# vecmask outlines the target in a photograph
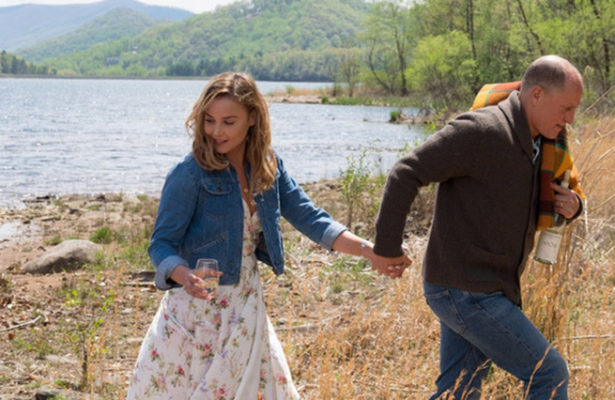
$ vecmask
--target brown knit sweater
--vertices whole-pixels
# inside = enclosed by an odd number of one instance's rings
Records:
[[[498,105],[463,114],[454,120],[407,156],[398,161],[389,175],[376,224],[375,254],[391,257],[402,255],[402,237],[407,214],[419,188],[432,182],[439,182],[433,222],[423,264],[424,279],[430,283],[476,292],[489,292],[501,291],[516,304],[521,305],[521,297],[519,280],[534,242],[537,217],[539,159],[532,165],[532,139],[524,112],[521,107],[517,92],[513,92],[509,97]]]

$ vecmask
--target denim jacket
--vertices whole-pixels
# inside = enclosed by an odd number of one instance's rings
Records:
[[[148,251],[151,260],[156,269],[155,283],[159,289],[166,290],[180,286],[169,277],[177,265],[184,265],[193,269],[198,258],[215,258],[223,275],[219,278],[221,286],[239,282],[241,264],[243,232],[243,208],[239,182],[236,172],[232,167],[219,171],[207,171],[201,168],[190,153],[168,173],[162,192],[157,217]],[[316,207],[302,189],[286,172],[282,161],[278,156],[275,180],[271,188],[254,196],[256,208],[263,229],[256,250],[257,259],[271,266],[276,274],[282,274],[284,267],[283,247],[280,220],[281,215],[301,232],[315,242],[330,250],[334,241],[346,228],[323,210]],[[249,177],[249,165],[246,172]]]

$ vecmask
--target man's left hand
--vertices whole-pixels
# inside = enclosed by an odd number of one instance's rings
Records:
[[[571,189],[565,188],[555,183],[551,183],[551,188],[555,191],[554,206],[554,211],[562,215],[567,219],[572,218],[578,211],[580,206],[579,199],[575,192]]]

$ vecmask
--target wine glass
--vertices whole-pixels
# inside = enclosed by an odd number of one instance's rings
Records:
[[[195,275],[202,279],[203,282],[196,285],[209,290],[213,290],[217,288],[219,275],[218,263],[216,259],[201,258],[197,260],[196,266],[194,272]]]

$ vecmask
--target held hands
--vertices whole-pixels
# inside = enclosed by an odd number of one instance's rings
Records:
[[[577,212],[580,206],[578,197],[574,191],[563,187],[555,183],[551,183],[551,188],[555,191],[554,206],[554,211],[562,215],[567,219],[572,218]]]
[[[332,246],[334,250],[349,254],[366,258],[371,262],[373,270],[393,278],[400,278],[405,268],[411,265],[412,261],[405,254],[399,257],[389,258],[378,256],[373,251],[373,244],[361,238],[346,230],[335,240]]]
[[[398,257],[384,257],[373,253],[373,248],[370,248],[371,254],[367,257],[371,262],[373,270],[381,274],[394,278],[400,278],[402,275],[404,270],[412,264],[412,260],[405,254]]]
[[[172,279],[183,286],[185,291],[192,296],[198,298],[206,300],[210,300],[215,299],[216,291],[207,289],[204,280],[200,277],[194,274],[194,271],[183,265],[178,265],[173,271],[170,277]],[[211,271],[212,276],[220,277],[223,272],[215,272]]]

